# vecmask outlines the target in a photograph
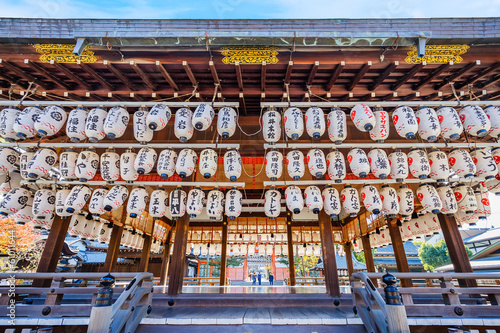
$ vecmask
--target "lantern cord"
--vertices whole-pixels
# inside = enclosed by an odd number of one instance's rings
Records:
[[[287,100],[289,108],[291,106],[290,101],[289,87],[289,83],[285,83],[285,85],[287,96]]]
[[[252,178],[257,177],[260,175],[264,168],[264,164],[263,162],[260,170],[257,174],[253,175],[248,174],[245,168],[243,162],[242,164],[242,168],[244,172],[247,176]],[[265,148],[264,153],[264,159],[265,159],[267,148]]]
[[[480,99],[473,93],[472,89],[473,85],[472,84],[468,84],[467,87],[468,87],[469,97],[471,101],[474,99],[478,101],[480,101]]]
[[[32,86],[34,83],[35,82],[29,82],[29,85],[26,91],[26,92],[21,99],[19,103],[20,107],[21,106],[25,98],[29,96],[30,95],[30,91]]]
[[[194,88],[192,92],[190,97],[186,99],[186,102],[189,102],[192,97],[195,96],[196,92],[198,88],[198,85],[194,85],[193,88]]]
[[[219,87],[219,83],[214,83],[215,86],[213,95],[212,100],[212,107],[214,106],[215,98],[216,100],[217,92]]]
[[[237,108],[237,125],[241,132],[247,136],[253,136],[261,132],[263,127],[262,121],[263,107],[262,107],[260,112],[259,119],[259,125],[260,127],[258,131],[254,133],[250,134],[246,133],[241,127],[239,121],[240,114],[239,113],[239,108]]]
[[[462,104],[461,103],[460,99],[457,94],[454,86],[454,82],[449,82],[448,84],[450,85],[455,98],[457,99],[458,105]]]

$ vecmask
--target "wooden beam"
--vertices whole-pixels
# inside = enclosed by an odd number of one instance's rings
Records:
[[[138,272],[147,272],[150,258],[151,248],[152,238],[150,235],[144,234],[144,243],[143,245],[141,257],[138,269]]]
[[[132,91],[136,91],[138,90],[137,86],[130,81],[126,76],[111,63],[106,60],[104,60],[103,64],[105,65],[107,69],[111,72],[127,87]]]
[[[345,243],[344,246],[344,248],[346,259],[348,273],[348,277],[349,277],[354,273],[353,260],[351,245],[351,243]]]
[[[473,271],[459,230],[454,216],[447,216],[441,213],[437,215],[448,250],[452,264],[456,273],[472,273]],[[459,280],[460,287],[477,287],[477,282],[474,280]]]
[[[238,61],[236,61],[235,64],[235,68],[238,85],[240,91],[243,91],[243,81],[241,67]]]
[[[97,81],[104,87],[108,89],[110,91],[114,91],[115,87],[109,83],[91,67],[87,64],[81,63],[80,59],[79,61],[78,59],[77,63],[84,71]]]
[[[41,75],[53,82],[60,87],[64,89],[71,90],[73,90],[71,86],[65,83],[47,70],[42,67],[38,64],[27,59],[25,59],[25,63],[27,64]]]
[[[483,77],[488,75],[492,73],[497,70],[500,66],[500,62],[497,62],[492,65],[491,66],[486,68],[481,71],[475,76],[473,78],[467,79],[466,80],[466,81],[459,84],[455,85],[455,89],[459,89],[469,84],[473,84],[479,80]]]
[[[228,231],[227,222],[226,220],[222,228],[222,242],[221,251],[220,272],[220,286],[225,286],[226,284],[227,258],[227,243]],[[224,288],[219,291],[224,292]],[[223,217],[226,219],[227,217],[228,216]]]
[[[287,215],[287,240],[288,252],[289,274],[289,285],[291,286],[295,286],[295,276],[296,278],[294,259],[294,248],[292,239],[292,230],[291,219],[290,215]]]
[[[288,64],[285,76],[284,83],[289,85],[290,81],[293,68],[293,61],[289,61]]]
[[[405,273],[410,272],[408,263],[400,231],[399,227],[397,225],[397,219],[393,219],[387,221],[388,228],[390,233],[391,241],[393,248],[395,256],[398,272]],[[401,287],[412,287],[413,285],[411,279],[401,279]]]
[[[414,66],[402,77],[395,83],[391,85],[390,89],[394,91],[398,89],[409,80],[419,71],[427,64],[424,62],[421,63]]]
[[[156,65],[163,77],[171,87],[174,91],[178,91],[179,89],[177,85],[171,76],[165,68],[160,62],[161,61],[156,61]]]
[[[130,61],[130,64],[131,66],[134,70],[141,78],[152,91],[156,91],[157,90],[157,86],[147,74],[147,73],[144,72],[142,68],[140,68],[138,64],[136,62],[132,61]]]
[[[347,89],[348,91],[352,91],[361,80],[370,68],[372,66],[372,62],[370,61],[369,61],[365,64],[364,64],[358,73],[350,84]]]
[[[262,62],[261,73],[261,91],[265,91],[266,83],[266,62],[264,61]]]
[[[13,64],[2,59],[0,59],[0,65],[4,67],[5,69],[9,70],[29,82],[32,82],[36,84],[46,90],[50,90],[52,87],[49,85],[43,82],[31,75],[25,72],[20,68]]]
[[[341,61],[336,67],[334,72],[333,72],[332,76],[327,84],[325,89],[326,91],[330,91],[338,78],[341,74],[345,66],[345,62],[343,61]]]
[[[93,90],[91,85],[76,75],[70,70],[62,64],[60,63],[55,62],[51,62],[52,65],[58,70],[62,72],[68,77],[79,85],[83,87],[88,90]]]
[[[240,107],[242,108],[243,112],[244,116],[245,115],[246,117],[247,113],[246,107],[245,100],[243,92],[240,92],[239,95],[239,99]]]
[[[162,266],[161,265],[160,277],[159,286],[166,286],[167,284],[168,271],[169,267],[170,257],[171,246],[172,244],[171,242],[172,230],[168,230],[168,235],[163,247]]]
[[[306,83],[308,86],[311,85],[314,80],[316,74],[319,67],[319,61],[315,61],[315,62],[312,67],[308,78],[306,82]]]
[[[209,65],[212,75],[215,84],[216,84],[220,85],[220,81],[218,75],[215,65],[213,61],[209,61]]]
[[[467,64],[466,66],[459,70],[455,73],[445,78],[442,82],[435,85],[433,86],[434,90],[438,90],[450,82],[454,82],[457,79],[463,75],[467,73],[478,65],[482,64],[481,63],[480,60],[476,60],[475,62]]]
[[[366,267],[368,272],[376,272],[374,262],[370,239],[369,240],[369,235],[363,235],[365,236],[361,236],[361,238],[363,246],[363,250],[365,258]],[[378,283],[376,279],[372,281],[375,285],[376,286],[378,286]]]
[[[324,267],[325,283],[327,293],[334,297],[340,297],[340,287],[336,259],[336,254],[331,220],[329,216],[322,210],[319,215],[319,226],[321,239],[323,263]]]
[[[377,78],[371,86],[369,86],[369,91],[373,91],[381,84],[382,84],[385,79],[389,77],[392,72],[399,66],[399,61],[394,61],[396,62],[392,63],[388,66],[386,68],[382,74],[377,77]]]
[[[24,89],[27,89],[28,85],[25,84],[20,82],[21,80],[17,78],[11,76],[4,71],[2,71],[4,70],[0,71],[0,78],[6,81],[12,86],[12,85],[16,86],[16,85]],[[7,87],[5,88],[9,88],[11,87]]]
[[[490,78],[490,79],[479,83],[477,86],[478,89],[483,89],[494,84],[499,82],[500,80],[500,75],[497,75]]]
[[[412,90],[417,90],[419,89],[426,84],[430,82],[437,77],[442,73],[448,69],[454,63],[450,61],[449,63],[441,65],[429,74],[426,76],[419,82],[412,85]]]
[[[59,259],[63,248],[64,242],[70,223],[71,219],[69,218],[64,219],[58,216],[56,216],[54,220],[48,236],[45,242],[45,244],[37,269],[37,273],[55,273]],[[32,282],[34,287],[47,287],[51,285],[51,280],[36,280]]]
[[[176,224],[174,244],[173,252],[169,272],[168,295],[178,295],[182,290],[184,272],[186,249],[188,235],[189,225],[189,217],[186,213],[180,220],[176,220]]]
[[[198,82],[195,77],[187,61],[183,61],[182,64],[183,67],[191,82],[193,86],[193,87],[198,86]]]
[[[123,225],[119,226],[114,223],[113,227],[107,253],[104,264],[101,270],[103,272],[111,272],[115,269],[118,257],[120,245],[121,240],[123,232]],[[122,217],[122,222],[126,221]],[[124,213],[124,214],[126,218],[126,213]]]

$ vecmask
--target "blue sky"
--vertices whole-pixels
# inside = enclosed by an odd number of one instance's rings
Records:
[[[20,0],[14,1],[0,0],[0,17],[34,17],[57,18],[121,18],[128,19],[147,18],[169,19],[181,18],[204,19],[282,18],[372,18],[425,17],[473,17],[500,16],[500,0],[469,0],[439,1],[421,0],[412,2],[401,0],[354,0],[348,1],[326,0],[213,0],[178,1],[129,0],[125,1],[93,0],[82,1],[62,0]]]

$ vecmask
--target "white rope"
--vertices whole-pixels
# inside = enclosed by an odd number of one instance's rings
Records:
[[[246,133],[241,127],[239,121],[240,116],[239,109],[240,108],[236,108],[237,112],[237,118],[236,122],[238,127],[242,133],[249,137],[249,136],[253,136],[261,132],[263,127],[261,121],[263,112],[263,108],[261,108],[261,111],[259,117],[259,124],[260,128],[257,132],[250,134]]]

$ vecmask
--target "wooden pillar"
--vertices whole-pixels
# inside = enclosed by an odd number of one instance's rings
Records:
[[[167,238],[165,242],[164,247],[162,261],[159,286],[166,286],[168,273],[169,263],[170,259],[171,243],[171,238],[172,232],[173,231],[169,230]]]
[[[365,262],[367,269],[368,272],[375,272],[375,268],[373,255],[371,247],[371,243],[369,238],[369,234],[361,237],[362,241],[364,254],[365,258]],[[378,288],[378,283],[376,279],[371,281],[374,283]]]
[[[120,244],[124,228],[123,226],[113,225],[113,227],[106,257],[105,262],[102,268],[101,272],[112,272],[116,266],[119,253]]]
[[[63,247],[65,238],[70,224],[71,219],[69,218],[64,219],[56,215],[44,247],[37,269],[37,273],[51,273],[55,272]],[[49,287],[51,284],[51,280],[36,280],[32,282],[34,287]]]
[[[295,274],[294,253],[294,248],[292,238],[292,228],[290,218],[290,216],[288,216],[287,221],[287,242],[288,250],[289,272],[289,281],[290,281],[289,285],[291,286],[295,286]]]
[[[224,221],[224,223],[222,229],[222,241],[221,252],[220,273],[220,286],[225,286],[226,284],[226,275],[227,253],[227,242],[228,232],[227,221]]]
[[[176,220],[176,224],[174,244],[173,252],[169,270],[169,274],[168,295],[178,295],[182,290],[183,283],[184,269],[186,265],[185,260],[187,240],[188,236],[189,222],[189,215],[185,214],[182,218]]]
[[[352,252],[350,243],[345,243],[344,248],[346,259],[348,274],[349,279],[354,272]]]
[[[150,235],[145,234],[144,243],[143,245],[141,257],[139,265],[138,272],[147,272],[149,263],[151,246],[152,238]]]
[[[454,269],[455,273],[472,273],[473,271],[461,236],[454,216],[447,216],[444,214],[437,214],[442,231]],[[459,285],[462,287],[477,287],[477,282],[474,280],[459,280]]]
[[[410,272],[404,247],[400,231],[397,225],[397,219],[387,220],[387,222],[390,234],[392,244],[395,256],[398,272],[405,273]],[[412,287],[413,285],[411,279],[401,279],[401,287]]]
[[[319,215],[319,225],[321,238],[323,262],[324,266],[325,282],[327,293],[335,297],[340,297],[340,287],[337,267],[335,246],[333,236],[332,222],[329,216],[322,210]]]

